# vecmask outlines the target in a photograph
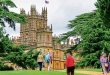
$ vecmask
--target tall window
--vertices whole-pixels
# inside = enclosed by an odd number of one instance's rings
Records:
[[[42,37],[40,33],[39,37],[40,35],[39,41],[42,41]]]
[[[41,29],[42,27],[41,22],[39,22],[39,25]]]
[[[50,41],[50,38],[48,34],[47,36],[47,40]]]

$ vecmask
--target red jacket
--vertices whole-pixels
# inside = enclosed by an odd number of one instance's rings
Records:
[[[73,57],[71,56],[67,56],[66,61],[66,67],[70,67],[75,66],[75,61]]]

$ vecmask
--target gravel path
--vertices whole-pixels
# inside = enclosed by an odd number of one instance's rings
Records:
[[[103,73],[102,72],[98,72],[88,71],[76,71],[74,72],[79,73],[91,75],[103,75]],[[110,75],[110,73],[108,74],[109,75]]]
[[[78,73],[90,75],[105,75],[101,72],[88,71],[76,70],[75,73]],[[64,70],[62,70],[62,72],[67,72]],[[110,73],[108,74],[109,75],[110,75]],[[58,71],[58,70],[57,69],[57,71]]]

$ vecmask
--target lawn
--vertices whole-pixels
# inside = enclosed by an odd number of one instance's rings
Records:
[[[0,71],[0,75],[66,75],[66,72],[52,71],[43,71],[39,72],[41,71],[30,70],[27,70],[23,71]],[[84,74],[77,74],[79,73],[75,74],[76,75],[86,75]]]
[[[102,69],[90,68],[87,68],[83,69],[76,69],[79,70],[90,71],[101,72],[102,72]]]

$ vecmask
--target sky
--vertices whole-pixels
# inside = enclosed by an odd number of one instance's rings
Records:
[[[67,27],[67,26],[69,23],[68,21],[75,19],[75,17],[81,14],[90,12],[96,9],[94,3],[97,1],[95,0],[48,0],[49,2],[49,4],[45,4],[45,0],[14,0],[12,1],[16,4],[17,8],[10,9],[10,10],[15,12],[20,13],[20,8],[22,8],[26,10],[26,12],[27,14],[30,10],[30,6],[32,5],[36,5],[36,9],[39,13],[40,15],[42,8],[43,7],[47,7],[48,11],[48,25],[51,25],[52,23],[53,27],[53,34],[54,34],[58,35],[66,32],[70,30]],[[14,30],[8,27],[6,27],[7,33],[11,35],[9,36],[20,36],[20,24],[16,24],[16,31],[12,31]]]

